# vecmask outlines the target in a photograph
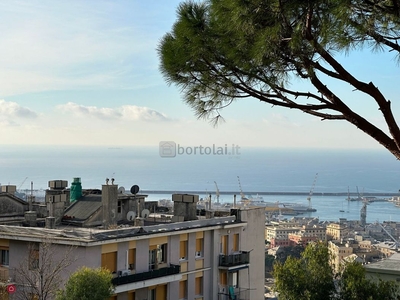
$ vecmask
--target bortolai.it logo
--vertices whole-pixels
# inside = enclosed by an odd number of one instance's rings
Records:
[[[213,144],[210,146],[205,146],[201,145],[197,146],[183,146],[172,141],[160,141],[159,144],[159,153],[161,157],[175,157],[178,155],[203,155],[236,156],[240,155],[240,146],[233,144],[229,145],[227,144],[220,146]]]

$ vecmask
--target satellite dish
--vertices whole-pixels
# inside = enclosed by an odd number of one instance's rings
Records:
[[[118,194],[124,194],[125,192],[125,188],[122,186],[118,188]]]
[[[150,212],[148,209],[144,209],[141,213],[141,217],[143,218],[147,218],[149,216]]]
[[[139,186],[137,185],[133,185],[130,190],[131,193],[133,194],[137,194],[139,191]]]
[[[133,221],[135,219],[136,215],[137,214],[133,211],[129,211],[127,214],[127,216],[126,216],[128,221]]]

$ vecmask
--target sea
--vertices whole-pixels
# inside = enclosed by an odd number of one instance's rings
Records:
[[[106,178],[114,178],[116,183],[128,192],[133,185],[138,185],[141,193],[148,195],[147,200],[171,199],[173,193],[197,191],[201,199],[210,195],[215,201],[217,188],[220,192],[219,202],[232,203],[234,195],[240,196],[241,191],[247,196],[262,196],[265,202],[296,203],[308,205],[307,197],[311,194],[311,205],[318,211],[301,215],[307,217],[317,217],[323,221],[336,221],[340,218],[359,220],[362,203],[357,201],[351,202],[346,200],[348,192],[353,196],[372,194],[380,198],[388,198],[399,195],[400,183],[400,163],[389,152],[382,149],[310,149],[246,148],[234,149],[234,145],[224,145],[221,152],[211,148],[194,151],[194,147],[172,152],[162,152],[160,147],[110,146],[32,146],[3,145],[0,149],[0,184],[15,184],[19,191],[30,193],[31,188],[37,193],[44,193],[50,180],[67,180],[69,186],[74,178],[80,178],[84,189],[99,188],[106,182]],[[400,207],[396,207],[392,202],[372,202],[367,207],[367,222],[400,221]]]

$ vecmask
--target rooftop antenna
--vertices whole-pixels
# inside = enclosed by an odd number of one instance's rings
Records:
[[[138,185],[134,185],[130,188],[130,192],[134,195],[134,200],[136,200],[136,195],[139,191],[140,189]],[[137,212],[136,216],[140,215],[139,214],[140,208],[139,201],[137,201],[137,209],[136,213]]]
[[[138,185],[133,185],[130,190],[131,193],[135,195],[139,192],[140,189]]]

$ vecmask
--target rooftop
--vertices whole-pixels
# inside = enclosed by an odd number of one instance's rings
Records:
[[[104,243],[111,242],[116,239],[135,238],[140,239],[146,236],[159,234],[166,235],[178,231],[196,230],[207,227],[215,227],[228,228],[245,225],[245,223],[237,222],[235,216],[229,216],[227,217],[216,217],[212,219],[205,219],[172,223],[165,223],[157,225],[137,227],[139,226],[124,226],[114,229],[80,228],[67,226],[54,229],[31,227],[27,227],[0,225],[0,238],[7,238],[11,240],[39,241],[50,240],[56,243],[78,245]]]
[[[368,272],[378,273],[399,274],[400,274],[400,253],[395,253],[388,258],[380,261],[365,265],[365,269],[366,268]]]

